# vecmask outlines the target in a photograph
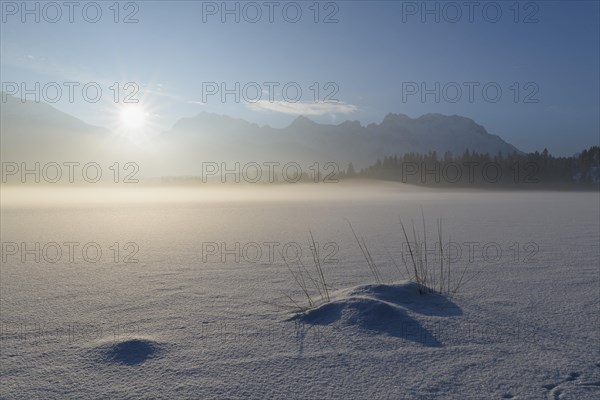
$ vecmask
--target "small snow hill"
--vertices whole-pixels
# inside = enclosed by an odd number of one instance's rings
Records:
[[[128,340],[108,342],[100,345],[93,350],[97,353],[95,357],[102,362],[110,364],[139,365],[154,358],[160,358],[163,351],[162,346],[158,343],[152,340],[143,338],[137,338]]]
[[[417,283],[409,281],[403,281],[395,284],[368,284],[340,290],[330,293],[331,301],[305,311],[295,314],[290,320],[309,324],[326,325],[337,323],[343,326],[358,327],[371,332],[406,338],[431,346],[440,346],[441,344],[417,319],[418,314],[428,316],[447,317],[463,315],[461,309],[445,296],[441,294],[421,291]]]

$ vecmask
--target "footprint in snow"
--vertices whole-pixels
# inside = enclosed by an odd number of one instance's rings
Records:
[[[563,380],[556,383],[551,383],[542,386],[548,390],[547,398],[551,400],[584,399],[585,398],[599,398],[600,394],[600,380],[592,380],[584,378],[580,372],[571,372]],[[596,364],[597,368],[600,364]]]

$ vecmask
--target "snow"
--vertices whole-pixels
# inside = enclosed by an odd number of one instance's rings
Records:
[[[69,399],[92,398],[131,399],[261,399],[268,398],[315,399],[594,399],[600,397],[599,319],[599,193],[406,191],[369,187],[368,195],[352,196],[341,186],[311,202],[306,188],[298,185],[296,200],[278,198],[276,202],[257,195],[252,200],[168,202],[84,204],[61,207],[53,203],[19,206],[3,196],[1,242],[99,242],[105,256],[97,263],[65,260],[55,263],[10,256],[2,264],[0,284],[1,306],[0,398],[6,399]],[[467,275],[474,278],[455,295],[420,294],[413,283],[403,280],[387,256],[400,257],[402,238],[397,219],[420,221],[420,205],[431,222],[442,215],[445,233],[457,242],[499,243],[503,253],[499,261],[484,260],[479,250],[470,261],[465,251],[456,266],[468,266]],[[203,261],[202,243],[226,243],[230,249],[249,243],[299,243],[309,267],[308,228],[320,244],[336,243],[335,262],[324,264],[324,272],[332,287],[332,301],[300,314],[288,307],[284,293],[301,302],[303,295],[278,255],[271,262],[265,252],[258,263],[219,254]],[[385,281],[376,284],[347,226],[346,218],[365,239]],[[118,241],[123,259],[126,242],[138,243],[137,263],[114,262],[110,246]],[[530,241],[540,246],[530,262],[525,262]]]
[[[161,352],[161,346],[153,340],[138,338],[119,341],[110,341],[97,347],[96,350],[99,362],[113,363],[115,362],[128,365],[135,365],[140,364],[159,356]]]
[[[411,311],[417,314],[445,316],[460,315],[461,311],[452,301],[437,293],[423,293],[415,282],[408,281],[398,284],[379,284],[363,285],[339,291],[333,295],[330,301],[296,315],[290,319],[310,325],[326,325],[338,323],[343,326],[358,327],[369,332],[366,334],[385,334],[415,341],[428,346],[441,346],[441,344],[430,331],[419,324],[418,319],[410,316]]]

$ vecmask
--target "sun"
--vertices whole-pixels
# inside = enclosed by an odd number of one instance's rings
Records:
[[[158,123],[159,113],[157,107],[151,102],[147,100],[145,102],[112,104],[106,111],[110,119],[110,130],[120,145],[127,146],[132,145],[142,148],[151,148],[155,143],[160,131]]]
[[[125,106],[120,110],[119,121],[121,126],[127,130],[140,130],[144,128],[147,121],[148,113],[141,107],[137,105],[128,105],[130,106]]]

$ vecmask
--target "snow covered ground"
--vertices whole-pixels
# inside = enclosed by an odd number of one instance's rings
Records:
[[[361,190],[335,186],[312,198],[302,186],[284,190],[287,195],[274,199],[267,188],[245,201],[236,196],[219,199],[189,196],[186,201],[159,201],[62,204],[41,201],[20,206],[3,193],[1,223],[2,239],[0,397],[4,399],[209,399],[591,399],[600,398],[599,314],[600,286],[600,221],[598,193],[433,191],[401,190],[388,184]],[[389,257],[401,260],[403,236],[397,219],[420,221],[420,205],[432,229],[436,218],[442,216],[444,235],[462,251],[452,263],[471,279],[456,296],[419,295],[412,284],[404,282]],[[303,294],[283,262],[280,251],[301,251],[302,260],[310,267],[309,228],[324,258],[323,271],[332,288],[332,303],[295,316],[286,295],[302,303]],[[376,285],[345,219],[364,237],[384,279],[384,285]]]

